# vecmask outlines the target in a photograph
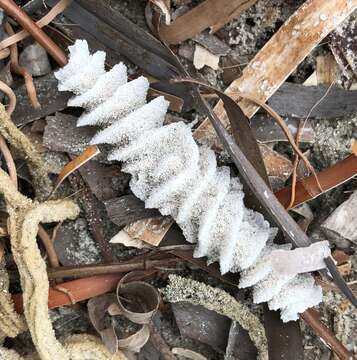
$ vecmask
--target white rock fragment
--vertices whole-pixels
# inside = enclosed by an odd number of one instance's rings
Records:
[[[47,74],[51,72],[51,68],[47,53],[45,49],[40,45],[37,42],[27,46],[22,52],[19,57],[19,64],[25,68],[28,72],[34,76],[42,76]]]
[[[207,256],[209,262],[219,261],[222,274],[229,271],[242,271],[240,287],[254,286],[253,295],[255,302],[269,301],[269,306],[282,310],[283,321],[295,319],[299,313],[321,301],[321,289],[314,285],[314,281],[310,274],[295,275],[300,272],[314,270],[322,265],[323,258],[328,252],[326,244],[314,244],[312,255],[305,259],[306,250],[289,251],[290,245],[272,245],[274,231],[262,215],[245,207],[243,201],[244,194],[238,178],[231,177],[229,167],[217,167],[215,155],[211,149],[198,146],[193,138],[190,127],[182,122],[163,125],[168,103],[162,96],[146,104],[146,98],[149,82],[143,77],[126,83],[126,68],[121,63],[108,72],[104,71],[104,53],[98,52],[90,55],[86,41],[77,41],[70,49],[69,63],[55,74],[59,82],[59,90],[73,91],[77,95],[69,101],[70,106],[83,106],[88,111],[79,119],[77,126],[96,125],[104,127],[92,140],[93,144],[109,143],[115,147],[108,159],[123,162],[122,170],[132,175],[130,186],[134,194],[145,202],[146,207],[157,208],[164,215],[170,215],[182,229],[187,241],[197,244],[195,257]],[[111,242],[128,243],[128,238],[122,233]],[[280,259],[285,258],[281,264],[271,261],[272,257]],[[216,69],[219,59],[215,58],[211,66]],[[202,61],[198,66],[205,65],[208,61]],[[283,293],[286,300],[280,300]]]
[[[331,215],[323,222],[322,227],[327,233],[331,232],[335,235],[337,235],[357,244],[357,191],[355,191],[349,198],[333,211]]]
[[[220,57],[217,55],[212,54],[212,53],[203,47],[199,45],[196,45],[195,48],[193,60],[193,65],[194,65],[196,69],[201,69],[205,66],[211,67],[212,69],[217,70],[219,69],[219,63]]]

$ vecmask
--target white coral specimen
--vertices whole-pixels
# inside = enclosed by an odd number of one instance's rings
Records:
[[[230,176],[229,167],[217,167],[216,159],[213,151],[204,147],[198,147],[192,136],[190,127],[181,122],[168,125],[163,124],[168,105],[166,99],[159,97],[146,104],[146,95],[149,85],[144,76],[126,83],[126,68],[121,63],[108,72],[104,71],[104,52],[97,52],[91,55],[85,41],[77,41],[70,49],[70,59],[68,64],[56,73],[60,91],[72,91],[77,95],[69,101],[69,106],[83,106],[87,111],[79,118],[78,125],[96,125],[104,127],[92,140],[93,144],[111,143],[116,147],[108,159],[123,162],[123,170],[133,175],[130,185],[135,195],[144,201],[147,207],[158,208],[163,215],[171,215],[182,229],[187,241],[198,244],[194,256],[207,256],[210,262],[219,261],[222,274],[231,271],[242,271],[241,287],[254,286],[254,298],[255,302],[268,301],[271,308],[282,309],[283,320],[288,321],[297,318],[297,313],[319,303],[322,297],[320,288],[315,285],[311,275],[281,274],[274,270],[270,257],[277,248],[287,249],[287,245],[279,246],[267,243],[272,230],[261,214],[248,209],[243,204],[243,192],[239,180]],[[300,260],[305,255],[300,252]],[[309,270],[314,270],[310,263]],[[306,272],[300,268],[298,272]]]

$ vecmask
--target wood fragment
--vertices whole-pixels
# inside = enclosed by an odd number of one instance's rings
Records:
[[[350,15],[357,7],[357,0],[339,0],[332,2],[327,2],[323,0],[307,0],[285,23],[273,36],[257,54],[243,71],[242,76],[231,84],[225,92],[237,100],[240,98],[235,95],[236,91],[249,95],[253,95],[264,102],[277,90],[295,68],[328,33],[332,31]],[[246,115],[251,118],[260,107],[246,99],[238,102]],[[199,127],[200,134],[197,139],[206,137],[215,138],[214,130],[207,119]],[[215,112],[225,126],[229,124],[221,101],[215,106]]]
[[[174,314],[176,323],[179,329],[181,336],[193,339],[208,345],[218,352],[223,352],[227,345],[227,339],[229,332],[231,322],[230,319],[225,316],[219,314],[200,305],[194,305],[187,302],[179,302],[170,304]]]
[[[126,195],[119,198],[114,198],[109,200],[105,202],[106,209],[110,220],[114,223],[120,227],[133,223],[139,220],[157,217],[161,215],[157,209],[146,209],[144,202],[137,198],[133,195]]]
[[[316,57],[316,69],[317,83],[323,85],[328,86],[332,83],[335,83],[337,79],[337,64],[332,54],[328,54],[326,55],[321,55]]]
[[[357,75],[357,44],[356,39],[357,23],[356,16],[352,16],[345,21],[332,33],[330,37],[330,41],[329,45],[342,71],[347,78],[351,80]]]
[[[292,171],[292,164],[290,160],[275,151],[268,146],[260,143],[259,148],[262,154],[263,161],[266,168],[268,176],[275,176],[280,178],[286,181],[290,175]]]
[[[242,12],[251,6],[257,1],[253,0],[222,0],[218,2],[215,0],[205,0],[188,12],[174,20],[170,25],[161,24],[159,31],[159,35],[164,42],[168,44],[175,44],[193,37],[197,34],[208,28],[210,28],[212,32],[219,30],[223,25],[236,17]]]
[[[26,93],[26,87],[24,84],[14,91],[18,101],[18,103],[14,112],[12,115],[12,119],[17,126],[23,126],[34,121],[61,110],[67,107],[67,102],[70,97],[70,93],[60,92],[57,89],[57,81],[51,72],[51,74],[34,79],[34,85],[37,91],[38,100],[42,105],[40,109],[33,109]]]
[[[324,192],[325,192],[351,179],[357,175],[357,156],[353,154],[338,162],[332,166],[318,173],[319,180]],[[320,195],[320,192],[317,188],[313,177],[310,176],[297,182],[296,187],[296,193],[295,200],[291,207],[295,207]],[[278,191],[275,195],[283,206],[285,207],[289,206],[291,189],[290,185]]]

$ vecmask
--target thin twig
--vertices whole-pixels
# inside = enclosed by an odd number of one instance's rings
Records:
[[[0,91],[4,92],[6,96],[7,96],[9,100],[9,104],[7,106],[6,110],[9,115],[10,116],[11,116],[16,106],[16,96],[12,89],[5,83],[2,81],[0,81]]]
[[[299,146],[299,145],[303,131],[310,116],[312,112],[323,100],[328,94],[332,87],[335,83],[335,81],[333,81],[329,86],[324,94],[311,108],[306,117],[304,121],[300,121],[296,136],[296,145]],[[290,202],[287,208],[287,209],[291,209],[292,208],[295,201],[296,193],[297,171],[297,170],[299,163],[299,158],[296,153],[295,156],[293,166],[291,192],[291,197]],[[320,190],[323,192],[322,188]]]
[[[47,51],[61,67],[68,63],[67,57],[64,51],[37,25],[34,22],[26,13],[11,0],[0,0],[0,7],[3,8],[6,13],[16,19],[16,20],[24,29],[28,31],[39,44],[44,47]]]
[[[51,267],[56,268],[60,266],[57,254],[54,247],[52,240],[45,229],[44,229],[42,225],[39,225],[38,230],[38,235],[40,238],[46,250],[48,257],[49,262],[51,266]]]
[[[36,109],[41,107],[39,102],[37,98],[36,90],[34,85],[32,75],[23,67],[19,65],[18,60],[18,54],[17,43],[10,45],[10,49],[11,69],[16,73],[24,77],[27,92],[31,102],[32,106]],[[6,22],[4,26],[7,33],[10,36],[15,34],[12,27],[9,22]]]

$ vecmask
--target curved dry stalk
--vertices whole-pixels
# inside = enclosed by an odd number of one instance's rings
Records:
[[[36,109],[40,108],[40,104],[37,98],[37,95],[32,76],[25,68],[19,65],[18,60],[18,54],[17,43],[10,45],[10,51],[11,67],[14,72],[24,77],[27,92],[32,105]],[[9,22],[6,22],[4,27],[9,36],[15,35],[15,33],[12,27]]]
[[[7,111],[10,117],[13,112],[16,106],[16,102],[17,102],[16,96],[12,89],[5,83],[2,81],[0,81],[0,90],[5,93],[6,96],[8,96],[9,100],[8,108]]]
[[[211,287],[203,283],[175,275],[169,275],[170,284],[163,290],[163,292],[168,302],[178,302],[185,301],[195,305],[201,305],[208,309],[228,317],[233,320],[237,321],[244,329],[248,331],[250,337],[257,349],[258,353],[258,359],[263,360],[268,360],[268,344],[264,327],[256,316],[243,304],[221,289]]]
[[[9,115],[2,104],[0,104],[0,133],[10,144],[16,148],[29,163],[29,170],[33,178],[37,197],[44,200],[51,192],[52,188],[52,184],[48,176],[47,170],[40,153],[38,151],[30,141],[12,122]]]

